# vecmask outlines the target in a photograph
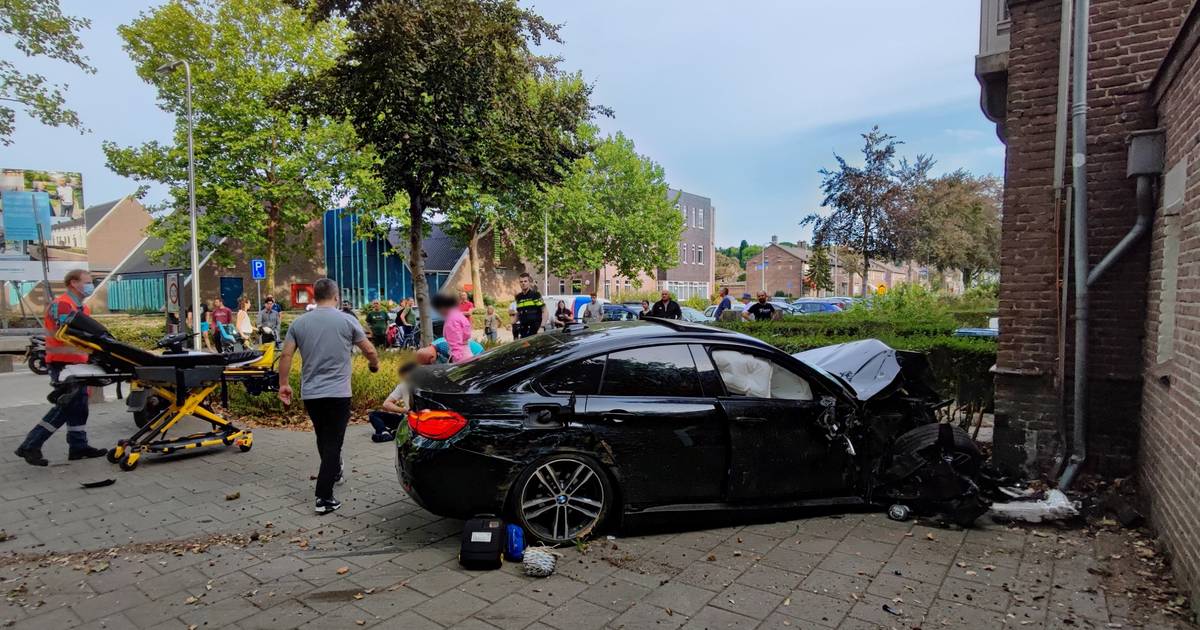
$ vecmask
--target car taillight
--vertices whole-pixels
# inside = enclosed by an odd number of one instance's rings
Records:
[[[443,440],[451,437],[463,429],[468,421],[461,415],[453,411],[439,410],[422,410],[410,412],[408,416],[408,423],[411,429],[418,435],[431,439]]]

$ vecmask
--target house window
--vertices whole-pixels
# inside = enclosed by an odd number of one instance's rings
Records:
[[[704,264],[703,255],[703,249],[697,245],[695,255],[695,259],[697,264]]]
[[[688,217],[686,205],[676,204],[675,206],[677,210],[680,210],[684,221],[684,225],[687,226],[687,217]]]

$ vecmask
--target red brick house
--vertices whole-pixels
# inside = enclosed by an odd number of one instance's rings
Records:
[[[1082,4],[1050,0],[982,0],[981,49],[975,68],[982,88],[981,105],[1007,146],[1001,262],[1000,320],[1001,334],[996,372],[995,459],[1010,469],[1057,478],[1063,471],[1077,418],[1073,412],[1076,307],[1071,259],[1076,248],[1070,247],[1072,162],[1085,165],[1089,310],[1086,343],[1088,362],[1081,400],[1087,450],[1082,468],[1112,476],[1137,475],[1151,522],[1173,555],[1175,571],[1197,600],[1200,596],[1200,339],[1200,244],[1196,229],[1200,207],[1200,8],[1196,0],[1092,0],[1088,14],[1087,131],[1085,152],[1072,156],[1069,96],[1060,61],[1072,36],[1061,17]],[[1131,243],[1104,273],[1095,269],[1124,238]],[[1148,168],[1140,159],[1149,155],[1156,165]],[[1134,230],[1143,216],[1147,230]]]

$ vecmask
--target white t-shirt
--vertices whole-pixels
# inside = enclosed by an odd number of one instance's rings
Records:
[[[408,402],[408,389],[406,383],[401,382],[396,385],[392,392],[388,395],[387,400],[391,401],[402,407],[407,408]]]

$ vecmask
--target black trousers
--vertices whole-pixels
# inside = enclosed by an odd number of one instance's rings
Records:
[[[313,425],[320,461],[320,466],[317,478],[315,494],[318,499],[333,499],[333,486],[342,468],[341,455],[344,439],[351,411],[351,398],[318,398],[302,400]]]

